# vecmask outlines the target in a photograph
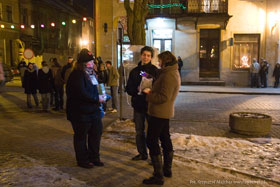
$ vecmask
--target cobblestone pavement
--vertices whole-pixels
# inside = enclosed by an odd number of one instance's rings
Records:
[[[254,112],[263,113],[271,116],[273,120],[272,130],[270,135],[271,137],[280,138],[280,96],[274,95],[255,95],[233,94],[198,93],[179,93],[175,105],[175,117],[171,121],[171,131],[174,132],[210,136],[237,136],[236,134],[229,132],[229,114],[233,112]],[[133,114],[130,106],[124,103],[124,115],[127,118],[132,118]],[[124,102],[127,100],[126,97]]]

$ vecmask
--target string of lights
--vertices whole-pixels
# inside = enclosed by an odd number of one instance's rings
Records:
[[[187,7],[185,6],[181,3],[173,3],[171,4],[164,4],[158,5],[152,4],[148,4],[148,7],[152,9],[159,8],[167,8],[176,7],[180,7],[185,10]]]
[[[7,23],[9,24],[1,24],[0,27],[2,29],[8,28],[13,29],[17,28],[16,27],[16,25],[11,23]],[[29,26],[24,24],[19,24],[19,28],[24,29],[27,27],[25,26]],[[55,22],[51,22],[49,25],[51,26],[49,27],[56,27],[56,23]],[[43,28],[44,28],[48,25],[43,24],[39,24],[41,25],[38,27]],[[35,25],[34,24],[30,24],[32,25],[29,25],[31,29],[35,29]],[[66,26],[66,21],[62,21],[61,24],[62,26]],[[85,18],[84,16],[82,19],[83,22],[86,22],[87,20],[86,16]],[[75,20],[74,18],[72,21],[73,24],[76,24],[77,22],[76,18]]]

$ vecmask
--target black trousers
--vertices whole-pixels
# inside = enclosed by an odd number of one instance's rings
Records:
[[[150,155],[153,156],[161,154],[161,151],[159,145],[159,139],[161,142],[161,146],[163,150],[163,153],[166,154],[173,151],[173,146],[170,138],[169,127],[169,119],[164,119],[151,116],[149,116],[148,119],[148,125],[147,140],[146,138],[147,144],[148,149],[149,147]]]
[[[74,131],[74,146],[76,157],[77,162],[80,163],[86,163],[91,162],[100,161],[100,154],[99,154],[101,139],[103,128],[102,122],[101,118],[99,118],[95,120],[94,121],[85,123],[83,122],[70,122],[72,123],[72,127]]]
[[[64,90],[63,86],[61,87],[55,87],[55,107],[58,109],[63,109],[64,101]]]

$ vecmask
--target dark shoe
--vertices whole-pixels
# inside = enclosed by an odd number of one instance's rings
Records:
[[[172,171],[171,171],[173,156],[173,152],[168,152],[170,153],[164,153],[164,159],[163,172],[165,177],[172,177]]]
[[[151,154],[151,158],[154,170],[153,175],[153,176],[148,179],[144,179],[143,182],[143,184],[150,184],[163,185],[164,182],[163,177],[162,159],[162,156],[160,155],[156,155],[152,156]]]
[[[149,184],[162,185],[164,184],[163,178],[160,178],[153,176],[148,179],[144,179],[142,183],[144,184],[148,184],[149,186]]]
[[[95,161],[97,162],[93,162],[91,163],[95,166],[101,167],[104,166],[104,163],[100,161]]]
[[[91,163],[78,163],[78,166],[83,168],[87,168],[88,169],[93,168],[93,164]]]
[[[148,156],[147,158],[147,155],[138,154],[139,155],[137,155],[131,159],[135,161],[142,160],[147,160]]]

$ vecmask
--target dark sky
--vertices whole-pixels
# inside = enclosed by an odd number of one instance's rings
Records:
[[[74,0],[74,4],[79,5],[85,8],[86,12],[85,11],[86,15],[83,15],[89,17],[93,17],[93,6],[94,0]]]

